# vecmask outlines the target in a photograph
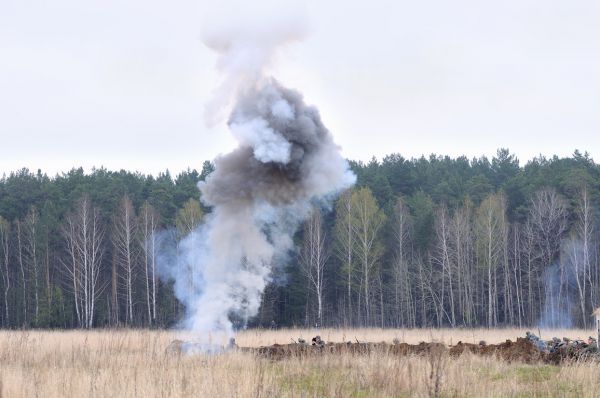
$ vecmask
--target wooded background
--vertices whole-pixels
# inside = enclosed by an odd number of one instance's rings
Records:
[[[290,253],[289,262],[274,267],[272,282],[265,291],[259,314],[246,322],[248,326],[325,326],[379,326],[383,327],[464,326],[589,326],[592,311],[600,302],[600,247],[599,243],[600,167],[586,154],[575,152],[570,158],[538,157],[523,165],[504,148],[491,159],[436,156],[407,159],[397,154],[365,163],[349,162],[359,180],[353,189],[342,194],[329,209],[317,209],[296,235],[297,251]],[[0,322],[6,328],[170,327],[181,319],[185,310],[174,296],[171,282],[159,280],[156,260],[167,240],[176,247],[178,240],[202,223],[209,210],[201,204],[196,184],[212,171],[211,162],[205,162],[201,172],[192,169],[173,177],[167,172],[156,176],[96,169],[86,175],[81,168],[52,177],[25,169],[2,176],[0,188]]]

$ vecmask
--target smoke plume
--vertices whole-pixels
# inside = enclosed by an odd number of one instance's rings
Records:
[[[584,285],[590,276],[589,264],[586,265],[583,244],[576,238],[572,237],[561,242],[561,251],[559,260],[544,270],[544,285],[545,297],[543,309],[538,325],[543,328],[571,328],[579,321],[586,325],[586,318],[590,316],[585,307],[587,299]]]
[[[201,226],[181,241],[177,251],[178,265],[162,268],[175,282],[176,296],[185,304],[187,313],[185,326],[197,333],[198,338],[215,333],[233,334],[232,318],[246,320],[258,312],[262,293],[270,278],[272,267],[282,263],[293,248],[293,235],[299,225],[308,215],[312,205],[325,203],[355,182],[355,178],[323,123],[316,108],[305,104],[300,93],[285,87],[263,72],[278,47],[303,36],[304,24],[278,20],[274,25],[261,25],[260,29],[244,29],[237,27],[223,31],[213,30],[206,35],[206,44],[218,53],[218,67],[224,74],[224,82],[207,110],[212,116],[231,102],[228,125],[239,146],[230,153],[219,157],[214,162],[215,169],[199,186],[203,203],[212,209]]]

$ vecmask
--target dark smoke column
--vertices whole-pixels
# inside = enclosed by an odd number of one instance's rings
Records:
[[[239,147],[233,152],[215,160],[215,170],[200,187],[203,201],[208,205],[216,207],[227,205],[246,207],[261,203],[276,207],[306,203],[314,198],[330,196],[354,183],[354,176],[348,170],[348,165],[341,155],[330,134],[321,121],[317,109],[304,104],[302,97],[298,92],[282,87],[273,79],[265,79],[242,94],[233,110],[228,124],[230,129],[239,141]]]

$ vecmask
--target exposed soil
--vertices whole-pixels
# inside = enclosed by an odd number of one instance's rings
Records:
[[[479,345],[459,342],[458,344],[449,348],[449,352],[450,356],[458,356],[465,352],[470,352],[477,355],[488,356],[495,356],[509,362],[520,362],[527,363],[548,362],[548,354],[537,349],[534,344],[525,338],[517,338],[516,342],[507,339],[504,343],[485,345]]]
[[[369,355],[373,353],[385,353],[389,355],[406,356],[428,356],[432,351],[448,353],[450,357],[457,357],[465,353],[469,353],[484,356],[493,356],[509,362],[559,364],[565,361],[580,359],[584,358],[573,350],[558,350],[552,353],[539,350],[532,342],[525,338],[518,338],[514,342],[510,340],[497,344],[475,344],[459,342],[455,345],[449,347],[441,343],[428,343],[422,342],[416,345],[404,343],[389,344],[385,343],[362,343],[358,342],[336,343],[329,343],[321,345],[297,344],[274,345],[255,348],[240,348],[240,350],[253,353],[258,356],[274,360],[331,354]]]
[[[375,343],[348,343],[328,343],[323,345],[291,344],[266,346],[257,348],[242,348],[241,350],[254,353],[260,356],[277,360],[292,357],[300,357],[313,355],[334,354],[368,355],[372,353],[387,353],[400,356],[413,355],[423,355],[428,353],[433,349],[446,350],[445,346],[440,343],[421,343],[417,345],[411,345],[404,343],[397,344]]]

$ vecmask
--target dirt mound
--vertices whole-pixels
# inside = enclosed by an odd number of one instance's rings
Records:
[[[287,344],[283,345],[277,344],[255,348],[241,348],[242,351],[254,353],[259,356],[276,360],[287,358],[312,356],[317,355],[332,354],[369,355],[372,353],[383,353],[400,356],[419,355],[424,355],[430,353],[433,349],[442,350],[448,350],[442,343],[428,343],[422,342],[416,345],[412,345],[404,343],[397,344],[377,343],[347,342],[345,343],[329,343],[321,345],[295,344]]]
[[[338,343],[324,343],[320,345],[310,345],[305,343],[265,346],[257,348],[241,348],[240,350],[253,353],[261,357],[276,360],[332,354],[369,355],[373,353],[401,356],[428,356],[432,351],[439,352],[447,352],[450,357],[457,357],[466,353],[483,356],[494,357],[510,362],[533,363],[547,363],[558,364],[566,360],[571,360],[575,358],[582,358],[576,352],[567,348],[550,352],[540,350],[533,342],[526,338],[517,338],[516,341],[507,340],[498,344],[475,344],[459,342],[452,346],[447,346],[441,343],[428,343],[424,342],[414,345],[403,343],[393,343],[395,344],[354,342]]]
[[[528,363],[545,362],[549,359],[547,353],[540,351],[532,342],[525,338],[517,338],[516,342],[507,339],[504,343],[494,345],[478,344],[480,345],[459,342],[458,344],[449,348],[449,354],[454,357],[459,356],[465,352],[469,352],[477,355],[488,356],[495,356],[509,362],[519,362]]]

